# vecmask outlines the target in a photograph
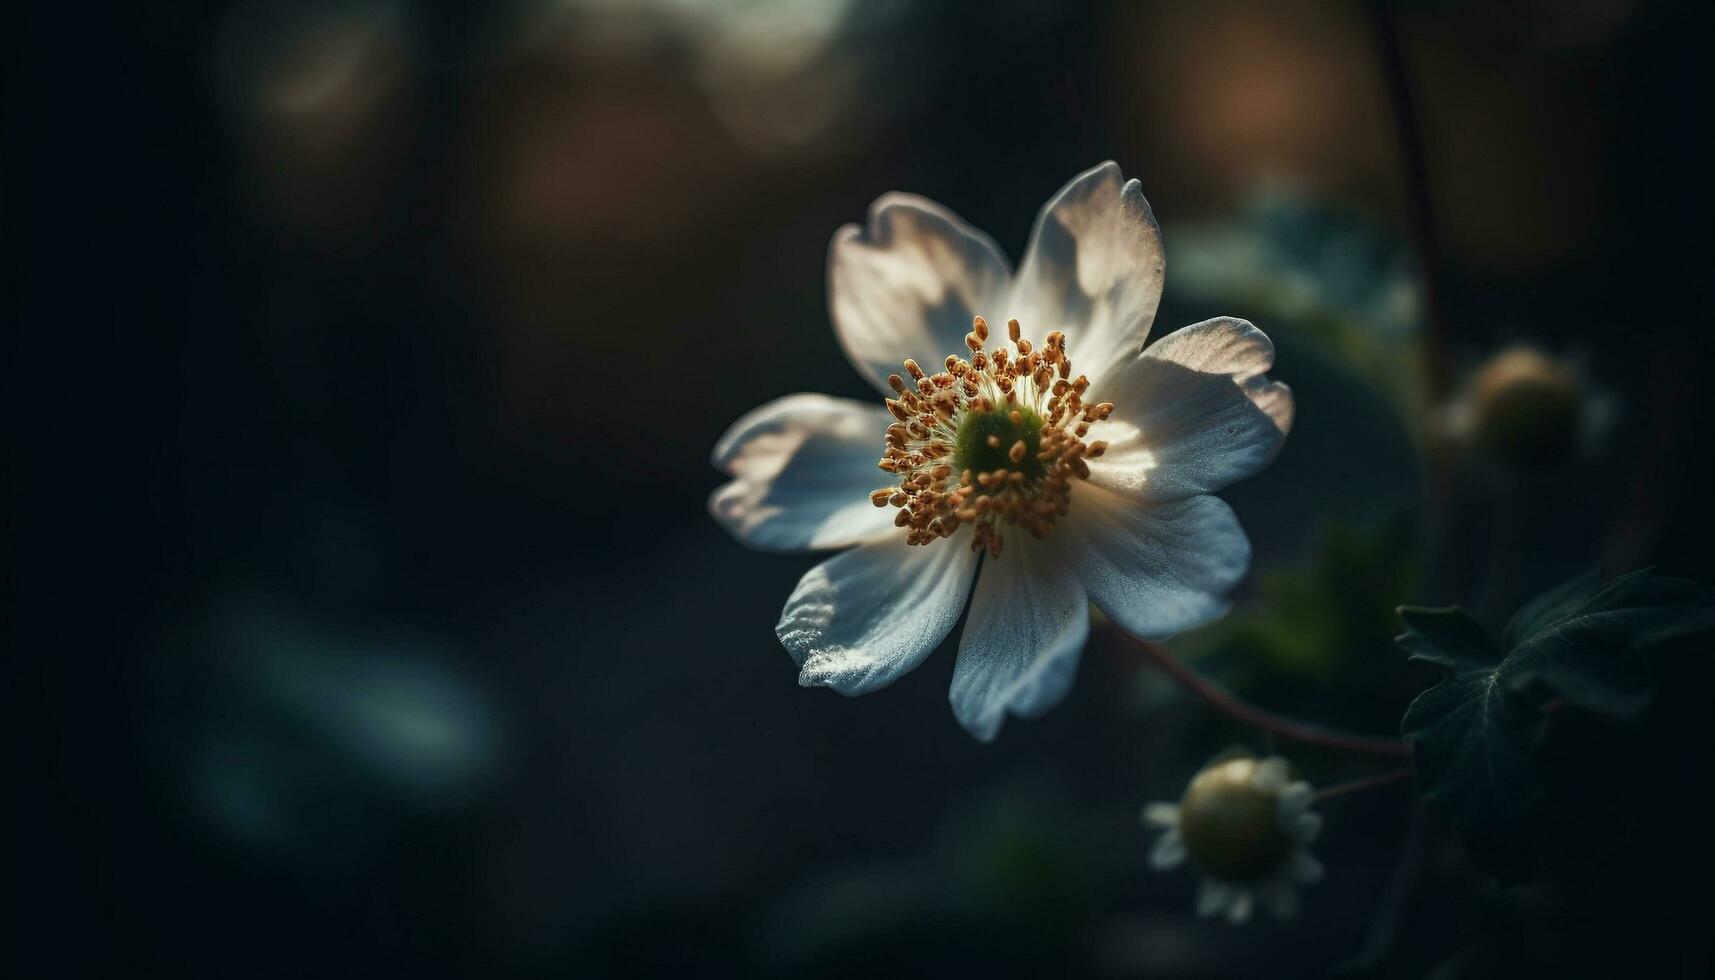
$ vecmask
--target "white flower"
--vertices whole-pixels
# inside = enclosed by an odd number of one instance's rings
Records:
[[[1158,870],[1172,869],[1187,861],[1202,874],[1196,906],[1198,916],[1225,915],[1233,924],[1248,920],[1256,903],[1264,904],[1280,919],[1290,918],[1296,911],[1298,902],[1295,885],[1313,883],[1322,877],[1322,866],[1307,850],[1321,828],[1321,818],[1309,810],[1314,797],[1309,783],[1290,780],[1288,763],[1280,757],[1258,759],[1244,755],[1219,758],[1194,776],[1179,804],[1151,803],[1143,809],[1143,822],[1165,830],[1152,849],[1149,862]]]
[[[878,690],[919,664],[948,634],[971,598],[950,687],[954,715],[977,739],[993,740],[1007,712],[1031,718],[1054,706],[1069,689],[1088,630],[1090,600],[1130,633],[1155,640],[1203,624],[1226,611],[1225,594],[1247,571],[1250,544],[1229,507],[1209,493],[1263,469],[1279,451],[1293,416],[1290,390],[1267,379],[1273,344],[1249,322],[1222,317],[1178,330],[1141,352],[1161,294],[1164,264],[1159,229],[1139,187],[1110,162],[1077,176],[1042,209],[1016,276],[995,244],[942,207],[912,195],[886,194],[872,206],[867,227],[845,226],[833,237],[829,259],[830,304],[837,337],[854,365],[886,396],[886,407],[813,394],[788,395],[736,421],[714,449],[713,464],[735,478],[710,497],[712,515],[747,545],[781,551],[850,548],[806,573],[785,606],[776,634],[800,666],[800,683],[855,695]],[[987,314],[1010,317],[1007,340],[987,350]]]

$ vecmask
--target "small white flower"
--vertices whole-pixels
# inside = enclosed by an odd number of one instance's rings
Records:
[[[1172,869],[1188,861],[1202,875],[1195,907],[1199,916],[1225,915],[1233,924],[1245,922],[1259,902],[1281,919],[1292,917],[1298,907],[1296,885],[1313,883],[1322,877],[1322,866],[1307,850],[1321,828],[1321,818],[1309,810],[1314,797],[1309,783],[1291,780],[1287,761],[1277,756],[1261,760],[1245,755],[1219,758],[1194,776],[1179,804],[1153,802],[1143,809],[1143,823],[1164,830],[1150,852],[1150,863],[1158,870]]]
[[[1228,505],[1209,494],[1266,466],[1280,449],[1293,417],[1290,390],[1267,379],[1273,344],[1249,322],[1224,317],[1185,327],[1141,351],[1159,301],[1165,264],[1157,224],[1139,186],[1110,161],[1077,176],[1042,209],[1016,276],[995,243],[941,207],[912,195],[886,194],[872,206],[866,227],[846,226],[833,237],[829,259],[830,305],[837,337],[850,359],[886,398],[886,407],[813,394],[785,396],[742,417],[715,446],[713,464],[735,478],[710,497],[711,514],[741,541],[759,548],[786,551],[850,548],[806,573],[785,606],[776,634],[800,666],[800,683],[855,695],[878,690],[918,665],[948,634],[971,599],[949,696],[957,719],[979,740],[994,739],[1006,714],[1035,717],[1063,699],[1088,632],[1090,601],[1132,634],[1158,640],[1223,615],[1226,593],[1247,571],[1250,544]],[[1007,339],[990,348],[986,315],[1009,318]]]

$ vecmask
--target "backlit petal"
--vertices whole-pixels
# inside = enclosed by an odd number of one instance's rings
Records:
[[[874,508],[867,493],[890,482],[877,467],[882,437],[890,418],[880,406],[813,394],[783,396],[745,415],[732,425],[713,450],[712,463],[736,479],[715,490],[708,502],[712,516],[745,544],[764,550],[795,551],[847,547],[895,532],[892,508]]]
[[[830,310],[838,340],[853,364],[884,394],[892,395],[885,378],[900,371],[903,359],[911,357],[928,370],[937,370],[949,353],[967,354],[963,338],[971,330],[973,316],[980,313],[1003,324],[1006,316],[999,312],[1010,281],[1010,266],[993,241],[941,206],[920,197],[898,193],[885,195],[872,205],[866,226],[847,225],[834,234],[828,264]]]
[[[1165,260],[1159,228],[1138,181],[1125,181],[1117,165],[1108,161],[1075,177],[1040,212],[1015,283],[1007,317],[1017,317],[1032,336],[1042,337],[1054,329],[1068,332],[1070,353],[1078,370],[1097,382],[1111,367],[1135,355],[1145,343],[1162,293]]]
[[[1251,546],[1230,507],[1216,497],[1203,495],[1159,503],[1144,501],[1089,483],[1074,486],[1070,513],[1057,527],[1053,538],[1094,603],[1127,632],[1144,639],[1163,639],[1220,617],[1229,607],[1224,595],[1246,574]]]
[[[1063,563],[1049,541],[1037,541],[1021,530],[1008,532],[1002,556],[985,560],[974,594],[955,665],[950,696],[956,718],[979,740],[992,741],[1009,711],[1020,718],[1034,718],[1059,702],[1070,688],[1089,627],[1087,598],[1076,577]]]
[[[805,575],[789,598],[776,629],[777,636],[801,668],[799,680],[803,686],[826,686],[850,697],[880,689],[918,665],[947,635],[963,610],[977,564],[975,554],[958,538],[925,546],[907,546],[903,533],[894,528],[895,534],[828,559]]]

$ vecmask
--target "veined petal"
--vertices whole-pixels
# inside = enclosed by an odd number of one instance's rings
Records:
[[[971,734],[983,742],[994,739],[1008,710],[1022,718],[1035,718],[1059,702],[1070,688],[1089,627],[1088,600],[1075,575],[1066,567],[1051,544],[1021,533],[1008,535],[1004,554],[984,562],[958,652],[950,692],[954,715]]]
[[[804,686],[827,686],[849,697],[878,690],[917,666],[946,637],[962,611],[974,577],[977,555],[958,538],[928,546],[908,546],[901,531],[834,557],[806,573],[788,600],[776,629],[777,636],[801,668],[799,683]]]
[[[1218,618],[1229,608],[1224,596],[1248,570],[1251,545],[1228,504],[1207,494],[1162,503],[1145,501],[1089,483],[1074,486],[1070,512],[1057,528],[1053,539],[1094,603],[1130,634],[1149,640],[1163,639]]]
[[[1110,160],[1076,177],[1045,205],[1038,218],[1017,277],[1006,316],[1016,317],[1038,336],[1057,329],[1069,333],[1069,349],[1079,369],[1095,381],[1142,349],[1159,303],[1164,279],[1164,256],[1159,227],[1137,180],[1125,181],[1118,166]]]
[[[1282,383],[1269,381],[1265,374],[1273,364],[1275,348],[1265,333],[1246,320],[1230,317],[1218,317],[1182,328],[1161,338],[1145,355],[1175,363],[1198,372],[1227,375],[1261,411],[1269,417],[1283,436],[1290,431],[1293,415],[1290,390]]]
[[[1211,492],[1260,471],[1277,455],[1291,426],[1294,405],[1287,385],[1269,381],[1265,373],[1273,361],[1273,345],[1262,332],[1244,320],[1218,317],[1168,334],[1137,357],[1114,369],[1098,394],[1120,408],[1103,426],[1103,437],[1110,443],[1105,456],[1091,463],[1092,481],[1152,500],[1172,500]]]
[[[850,360],[885,396],[893,393],[886,380],[908,356],[929,370],[936,370],[949,353],[966,354],[964,340],[975,314],[1005,318],[999,311],[1010,281],[1010,264],[992,240],[940,205],[913,195],[893,193],[881,197],[871,206],[867,226],[846,225],[832,239],[828,265],[830,310],[838,340]]]
[[[709,499],[709,512],[731,533],[749,546],[767,550],[794,551],[849,547],[894,532],[892,509],[873,507],[867,494],[887,482],[876,466],[881,437],[891,419],[880,406],[814,394],[796,394],[777,399],[742,416],[717,443],[712,455],[713,464],[736,479],[716,489]]]

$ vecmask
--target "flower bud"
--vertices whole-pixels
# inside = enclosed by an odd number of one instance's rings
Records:
[[[1566,459],[1578,446],[1584,393],[1576,370],[1530,347],[1515,347],[1495,355],[1480,368],[1471,383],[1472,435],[1476,448],[1495,459],[1529,468],[1548,468]]]
[[[1256,758],[1242,757],[1218,762],[1204,769],[1191,781],[1180,803],[1180,829],[1191,862],[1200,870],[1230,881],[1250,881],[1276,871],[1295,843],[1280,830],[1279,809],[1280,788],[1257,780],[1259,762]]]
[[[1196,906],[1199,915],[1223,914],[1235,924],[1249,919],[1253,907],[1260,903],[1282,919],[1290,917],[1298,905],[1295,887],[1320,879],[1322,867],[1306,850],[1319,831],[1321,819],[1309,810],[1315,796],[1308,783],[1291,780],[1288,762],[1278,757],[1258,759],[1247,754],[1223,756],[1206,766],[1191,780],[1178,804],[1152,803],[1144,808],[1143,821],[1162,830],[1150,853],[1150,864],[1162,871],[1188,862],[1201,876]]]

